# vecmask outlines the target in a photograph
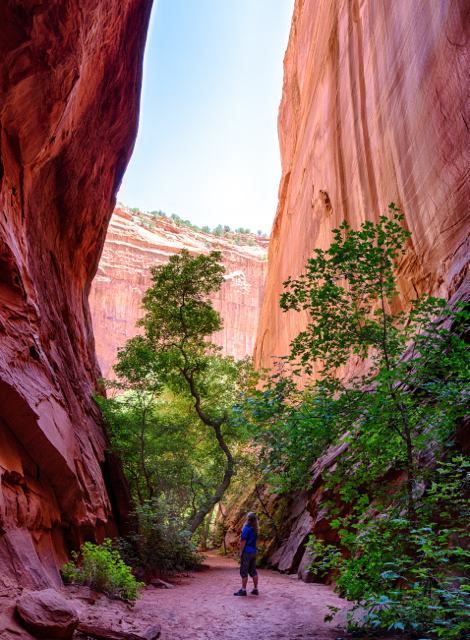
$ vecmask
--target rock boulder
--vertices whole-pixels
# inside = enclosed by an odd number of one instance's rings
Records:
[[[53,589],[25,593],[19,599],[17,605],[17,611],[25,628],[33,634],[40,637],[55,638],[70,638],[77,627],[79,622],[78,614],[75,608],[62,596]]]

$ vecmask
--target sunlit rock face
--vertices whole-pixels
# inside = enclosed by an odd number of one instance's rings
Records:
[[[267,267],[266,255],[268,239],[258,238],[256,247],[231,245],[226,239],[190,230],[165,221],[149,222],[156,225],[154,229],[145,228],[125,208],[117,207],[111,219],[99,267],[91,288],[90,301],[98,360],[104,377],[113,378],[112,366],[116,363],[117,349],[125,345],[126,340],[137,334],[136,321],[144,315],[141,307],[143,295],[152,282],[149,267],[167,262],[170,256],[185,248],[194,255],[207,254],[218,247],[222,252],[226,275],[221,289],[212,296],[214,307],[220,312],[224,322],[224,329],[213,336],[213,341],[223,348],[223,353],[241,359],[253,353],[263,295],[264,283]]]
[[[396,2],[345,0],[297,0],[284,65],[284,85],[278,123],[282,162],[282,178],[279,191],[279,204],[270,241],[269,266],[255,354],[256,364],[270,367],[271,357],[289,354],[289,343],[305,326],[308,318],[296,312],[282,313],[278,303],[287,276],[299,276],[315,248],[327,248],[332,240],[331,231],[346,219],[356,230],[364,220],[377,220],[393,200],[405,214],[407,227],[413,232],[410,251],[398,270],[402,305],[423,290],[447,298],[456,292],[468,270],[470,210],[470,6],[467,0],[403,0]]]
[[[278,299],[288,276],[298,277],[316,248],[326,249],[332,241],[331,231],[346,219],[356,230],[364,220],[378,220],[392,201],[404,212],[407,226],[412,233],[408,255],[399,266],[400,305],[404,308],[417,293],[428,292],[447,298],[470,300],[470,277],[468,273],[470,204],[470,6],[467,0],[403,0],[394,3],[377,0],[296,0],[289,43],[284,64],[284,87],[278,122],[283,172],[279,192],[279,205],[270,241],[268,273],[255,353],[256,364],[269,366],[272,355],[288,355],[290,342],[306,325],[308,317],[295,312],[281,313]],[[286,506],[282,526],[283,544],[273,544],[268,559],[270,566],[285,571],[296,571],[305,582],[317,579],[306,570],[310,558],[304,548],[310,534],[339,545],[338,531],[331,528],[325,507],[324,474],[347,444],[331,449],[313,464],[308,489],[293,496],[295,507]],[[464,450],[469,451],[468,420],[458,434]]]
[[[87,296],[98,263],[117,188],[129,158],[136,133],[141,76],[141,63],[151,0],[56,1],[43,3],[7,0],[0,5],[0,70],[2,91],[0,101],[0,199],[0,574],[7,574],[23,585],[36,588],[61,583],[58,568],[67,557],[67,550],[85,539],[101,540],[125,519],[129,505],[125,484],[116,460],[107,454],[108,444],[91,393],[96,390],[98,373]]]

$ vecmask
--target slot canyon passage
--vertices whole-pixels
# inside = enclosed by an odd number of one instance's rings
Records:
[[[239,584],[238,565],[232,557],[209,552],[206,571],[179,571],[166,590],[151,576],[134,608],[84,587],[63,586],[60,569],[81,546],[133,533],[131,488],[93,395],[101,393],[100,377],[111,377],[117,348],[139,333],[134,323],[143,316],[141,301],[151,281],[148,267],[168,264],[169,257],[186,248],[192,258],[220,250],[225,273],[221,288],[211,294],[211,303],[224,319],[224,329],[212,337],[225,356],[253,356],[255,367],[272,367],[272,357],[288,355],[291,342],[310,322],[306,311],[284,314],[278,304],[287,277],[298,278],[316,249],[328,249],[333,232],[344,220],[356,231],[364,221],[377,222],[392,201],[404,213],[404,226],[412,233],[396,272],[399,308],[406,311],[415,297],[430,293],[452,303],[470,301],[469,247],[470,201],[470,6],[467,0],[296,0],[284,65],[284,82],[278,122],[282,169],[277,212],[269,240],[245,234],[243,245],[116,205],[116,194],[133,149],[137,131],[143,55],[152,0],[59,0],[47,3],[7,0],[0,5],[0,198],[0,640],[66,637],[130,640],[221,638],[345,638],[347,602],[333,591],[334,574],[321,577],[309,571],[308,536],[335,544],[339,541],[326,509],[325,473],[335,467],[344,449],[338,446],[312,462],[308,482],[280,498],[258,482],[233,492],[219,510],[220,547],[234,553],[247,511],[278,513],[275,535],[266,536],[259,597],[233,598]],[[53,623],[39,630],[19,615],[16,603],[30,594],[46,594],[50,606],[32,610],[37,619],[49,615]],[[461,419],[454,444],[464,457],[470,455],[470,420]],[[323,622],[329,606],[342,609],[332,622]],[[61,594],[67,604],[61,611],[52,594]],[[144,631],[157,623],[162,626],[147,638]],[[353,376],[357,360],[345,372]]]

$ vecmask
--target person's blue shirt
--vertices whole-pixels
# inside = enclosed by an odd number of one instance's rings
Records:
[[[242,540],[246,540],[246,544],[244,548],[244,552],[251,553],[256,553],[257,551],[256,544],[258,536],[253,529],[249,526],[244,526],[242,531],[241,538]]]

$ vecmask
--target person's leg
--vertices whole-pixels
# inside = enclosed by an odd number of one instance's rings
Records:
[[[257,591],[258,583],[258,574],[256,568],[256,557],[254,553],[250,560],[249,571],[249,575],[253,578],[254,588],[251,593],[255,595],[258,595],[258,589]]]
[[[248,560],[247,556],[244,552],[241,557],[240,568],[240,573],[242,580],[242,588],[233,594],[237,596],[243,595],[246,596],[246,587],[248,580]]]

